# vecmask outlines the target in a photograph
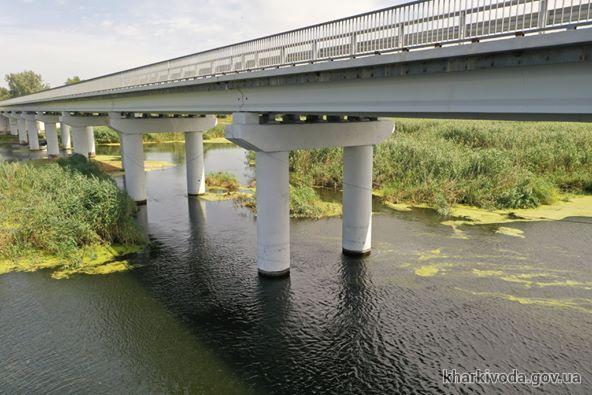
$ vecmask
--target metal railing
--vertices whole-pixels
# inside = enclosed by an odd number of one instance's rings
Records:
[[[405,4],[278,34],[124,71],[66,86],[3,102],[2,106],[51,100],[92,93],[103,94],[144,86],[161,85],[175,82],[257,70],[394,52],[447,44],[471,42],[475,40],[532,33],[564,28],[572,28],[592,22],[592,0],[424,0]]]

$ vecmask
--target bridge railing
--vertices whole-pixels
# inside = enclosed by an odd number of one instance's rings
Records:
[[[303,64],[416,49],[429,46],[468,42],[483,39],[569,28],[592,23],[592,0],[424,0],[405,4],[278,34],[149,65],[109,75],[3,102],[3,106],[51,100],[92,93],[104,94],[142,86],[149,86],[261,69],[292,66]]]

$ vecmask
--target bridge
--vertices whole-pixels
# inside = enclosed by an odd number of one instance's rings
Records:
[[[94,153],[93,126],[107,125],[120,132],[126,191],[137,202],[146,203],[146,194],[142,134],[152,132],[185,132],[187,159],[188,195],[205,193],[202,132],[216,125],[215,114],[233,114],[233,124],[226,129],[226,137],[240,146],[256,152],[258,267],[261,275],[278,276],[290,273],[289,182],[288,154],[291,150],[336,147],[344,147],[343,217],[342,246],[345,254],[363,255],[370,252],[372,220],[372,147],[389,137],[394,129],[392,121],[378,118],[390,116],[482,119],[592,121],[592,0],[428,0],[409,3],[160,62],[0,102],[0,128],[19,136],[20,142],[38,151],[39,122],[44,123],[49,157],[60,155],[56,125],[61,123],[61,147],[89,157]]]

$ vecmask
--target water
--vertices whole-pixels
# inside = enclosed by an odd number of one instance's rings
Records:
[[[149,204],[142,214],[154,246],[136,261],[143,266],[129,272],[103,276],[76,276],[69,280],[53,281],[47,272],[0,275],[0,392],[97,393],[313,393],[530,392],[530,386],[452,387],[442,385],[441,369],[509,371],[514,368],[527,372],[552,371],[582,373],[583,386],[545,386],[537,390],[548,393],[589,393],[592,389],[592,269],[589,257],[592,243],[591,220],[583,218],[557,222],[524,223],[508,225],[524,231],[525,239],[497,234],[495,225],[464,228],[468,239],[458,239],[450,228],[440,224],[441,220],[425,209],[401,214],[375,204],[373,255],[359,260],[340,255],[341,220],[292,221],[292,269],[290,279],[274,280],[258,278],[256,267],[256,223],[252,213],[229,202],[207,202],[185,197],[184,153],[182,144],[146,145],[147,159],[173,161],[180,166],[148,173]],[[213,147],[206,150],[206,171],[230,170],[247,184],[253,171],[245,166],[245,152],[237,148]],[[27,159],[29,153],[2,146],[0,154],[7,158]],[[118,148],[99,147],[101,154]]]

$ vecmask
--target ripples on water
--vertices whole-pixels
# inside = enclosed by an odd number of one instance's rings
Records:
[[[588,258],[592,241],[590,224],[564,222],[511,225],[525,231],[525,240],[497,234],[492,226],[467,229],[468,240],[455,239],[450,229],[440,225],[438,219],[428,212],[394,213],[376,205],[373,255],[361,260],[340,255],[341,219],[292,222],[292,271],[289,279],[267,280],[257,276],[255,218],[246,210],[237,208],[230,202],[205,202],[185,197],[185,170],[181,167],[148,173],[149,206],[143,215],[154,246],[136,260],[142,266],[132,272],[101,277],[79,276],[67,281],[52,281],[46,273],[18,273],[0,276],[0,392],[87,392],[98,393],[117,392],[302,393],[325,392],[340,393],[459,392],[463,389],[441,386],[441,369],[509,371],[514,368],[527,372],[543,371],[582,372],[586,385],[569,389],[577,393],[590,391],[592,322],[592,272]],[[224,169],[238,173],[244,184],[253,174],[244,166],[244,151],[211,149],[205,154],[208,171]],[[183,161],[182,150],[154,146],[148,149],[148,159]],[[566,392],[566,387],[544,387],[544,393]],[[504,391],[524,391],[530,388],[505,386]],[[489,392],[492,388],[471,386],[470,391]]]

